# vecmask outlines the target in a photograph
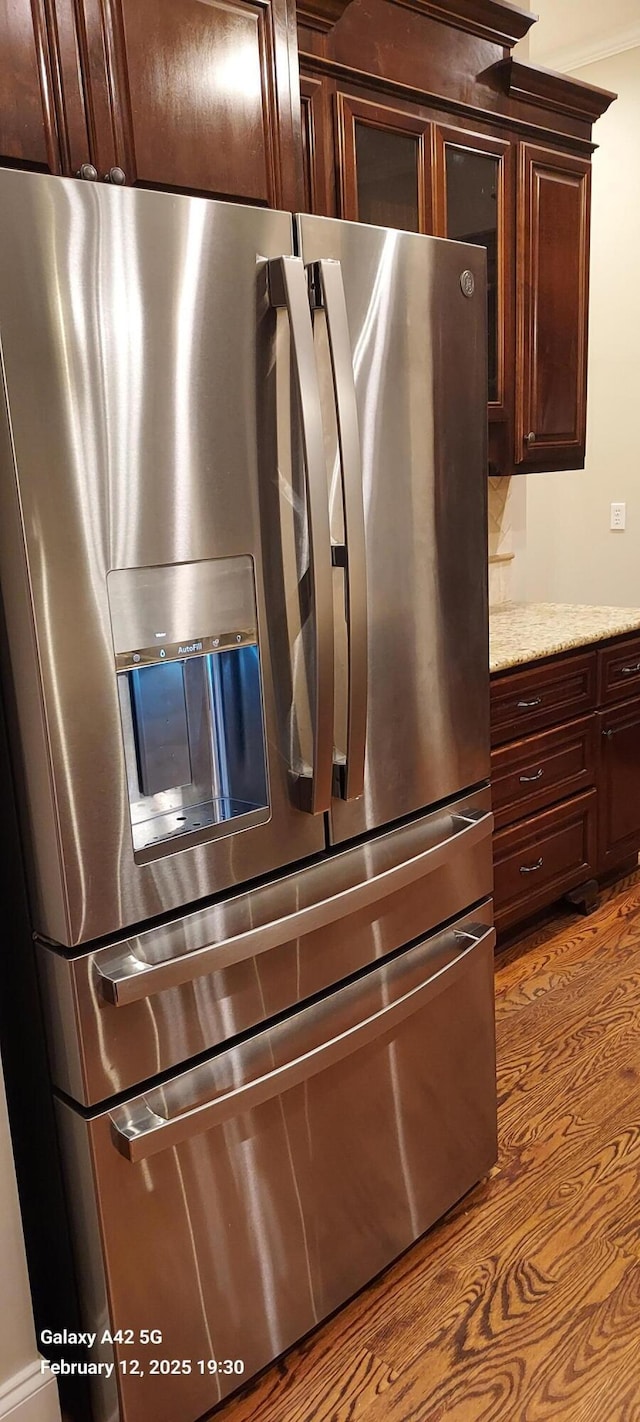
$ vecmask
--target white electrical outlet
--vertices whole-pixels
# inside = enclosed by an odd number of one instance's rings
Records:
[[[623,502],[612,502],[611,507],[610,530],[624,531],[626,526],[626,504]]]

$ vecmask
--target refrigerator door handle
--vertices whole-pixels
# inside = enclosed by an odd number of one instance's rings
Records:
[[[314,675],[312,767],[297,771],[299,807],[315,815],[329,811],[331,803],[333,764],[334,668],[332,569],[328,497],[321,405],[305,268],[300,258],[283,256],[268,262],[270,303],[275,308],[287,308],[293,363],[299,398],[304,459],[307,515],[309,536],[309,566],[314,618]]]
[[[394,1031],[397,1026],[454,983],[464,972],[469,958],[489,943],[495,945],[495,929],[480,922],[461,931],[452,928],[434,938],[432,946],[441,952],[445,940],[449,957],[424,981],[368,1017],[358,1021],[336,1036],[270,1071],[174,1116],[167,1116],[153,1109],[153,1097],[161,1104],[162,1090],[111,1111],[110,1118],[114,1142],[121,1154],[133,1163],[139,1163],[164,1150],[173,1148],[220,1125],[232,1117],[249,1111],[313,1077],[323,1070],[339,1063],[364,1046]],[[184,1089],[188,1093],[192,1080],[201,1068],[197,1067],[183,1078]]]
[[[312,288],[316,302],[324,308],[327,326],[340,456],[345,529],[344,565],[346,569],[348,668],[346,757],[334,765],[334,792],[345,800],[359,799],[364,792],[367,707],[368,651],[366,550],[361,450],[352,351],[341,263],[335,260],[322,259],[311,266]]]
[[[407,887],[447,862],[454,849],[467,850],[490,836],[493,828],[493,813],[469,811],[468,815],[455,813],[447,816],[449,833],[438,842],[369,879],[282,917],[276,917],[222,940],[174,957],[150,963],[127,947],[123,949],[108,948],[95,955],[94,961],[102,997],[117,1008],[145,1000],[157,993],[180,986],[201,977],[233,966],[347,917]]]

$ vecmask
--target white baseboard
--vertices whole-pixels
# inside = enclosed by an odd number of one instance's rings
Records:
[[[60,1422],[60,1410],[56,1380],[50,1373],[41,1373],[40,1358],[0,1387],[0,1422]]]

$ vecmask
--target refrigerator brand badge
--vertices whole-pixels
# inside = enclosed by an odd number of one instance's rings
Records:
[[[475,280],[472,272],[467,269],[462,272],[460,279],[460,283],[462,291],[465,297],[469,298],[474,294],[475,286]]]

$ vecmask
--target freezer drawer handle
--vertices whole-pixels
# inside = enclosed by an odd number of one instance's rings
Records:
[[[118,1007],[146,999],[156,993],[183,985],[207,974],[221,970],[287,943],[354,913],[408,886],[445,863],[451,854],[452,845],[466,850],[488,838],[493,830],[493,813],[471,811],[446,815],[449,832],[446,837],[418,854],[328,898],[306,905],[293,914],[270,920],[233,936],[163,961],[149,963],[127,948],[118,957],[111,956],[114,950],[104,950],[110,957],[101,965],[99,955],[95,959],[101,992],[108,1002]]]
[[[340,454],[346,544],[342,558],[334,552],[334,563],[346,567],[348,661],[347,728],[346,755],[336,759],[334,766],[334,790],[343,800],[359,799],[364,792],[368,665],[367,589],[364,511],[360,438],[351,342],[341,265],[339,261],[323,259],[312,265],[311,272],[316,305],[325,308]]]
[[[313,603],[314,650],[313,765],[296,772],[299,807],[315,815],[330,810],[333,772],[334,659],[332,566],[328,495],[321,406],[305,268],[300,258],[282,257],[269,261],[269,287],[271,306],[285,307],[288,313],[293,361],[299,398],[304,456],[306,499],[309,536],[310,581]]]
[[[153,1155],[213,1129],[231,1118],[255,1108],[345,1059],[359,1049],[392,1033],[398,1025],[456,982],[465,970],[468,959],[479,950],[495,944],[495,929],[479,923],[463,932],[452,930],[434,939],[434,947],[442,948],[443,939],[451,939],[451,959],[430,977],[403,996],[329,1041],[280,1066],[272,1071],[174,1117],[163,1116],[154,1110],[144,1096],[130,1106],[117,1107],[110,1116],[114,1142],[121,1154],[134,1163],[142,1162]],[[187,1075],[184,1084],[188,1088],[189,1079]]]

